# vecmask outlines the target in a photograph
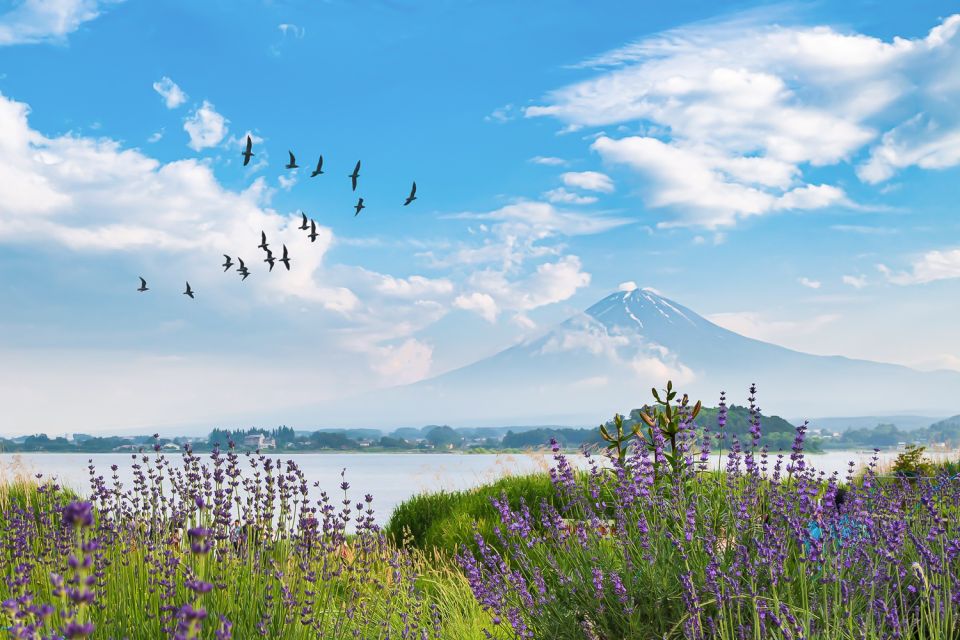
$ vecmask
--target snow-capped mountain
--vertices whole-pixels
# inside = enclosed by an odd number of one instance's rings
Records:
[[[669,378],[681,390],[713,407],[724,389],[729,401],[744,405],[750,383],[758,383],[759,403],[766,413],[800,416],[843,415],[914,412],[948,415],[960,411],[960,373],[948,371],[920,372],[903,366],[832,356],[810,355],[739,335],[713,323],[689,309],[647,288],[616,292],[544,334],[465,367],[425,381],[380,392],[362,404],[353,403],[353,420],[384,425],[438,422],[458,425],[543,423],[594,424],[649,401],[651,386],[662,387]]]

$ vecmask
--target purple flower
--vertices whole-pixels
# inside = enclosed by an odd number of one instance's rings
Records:
[[[93,522],[93,508],[91,502],[73,501],[64,508],[62,514],[62,521],[65,526],[76,528],[84,528],[92,526]]]

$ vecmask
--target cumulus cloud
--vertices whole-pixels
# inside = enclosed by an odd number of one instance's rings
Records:
[[[858,168],[859,177],[870,184],[886,180],[904,167],[943,168],[960,164],[960,114],[952,107],[960,97],[960,83],[953,72],[960,63],[960,14],[947,18],[924,37],[887,40],[826,27],[780,26],[756,16],[668,31],[585,62],[583,66],[601,69],[595,77],[549,93],[540,104],[525,108],[526,117],[556,117],[568,126],[599,127],[637,123],[645,134],[618,138],[600,134],[591,146],[606,161],[631,166],[643,181],[642,194],[650,207],[663,208],[673,219],[665,225],[731,226],[740,218],[790,209],[802,210],[851,205],[838,185],[809,183],[804,176],[808,168],[856,161],[866,148],[868,157]]]
[[[883,264],[878,264],[877,269],[881,272],[888,282],[899,285],[906,285],[923,284],[940,280],[960,278],[960,249],[931,250],[915,259],[908,270],[896,272]]]
[[[165,76],[158,81],[153,83],[153,88],[164,100],[165,105],[169,109],[175,109],[184,104],[188,98],[187,94],[169,77]]]
[[[819,289],[821,286],[821,281],[816,281],[805,277],[801,277],[797,280],[802,286],[813,289]]]
[[[594,171],[584,171],[582,172],[565,172],[561,177],[565,185],[569,187],[576,187],[581,189],[606,193],[610,193],[614,191],[614,185],[612,179],[608,176],[602,173]]]
[[[497,303],[491,295],[484,293],[475,292],[470,294],[464,294],[457,296],[453,303],[455,307],[461,309],[469,311],[474,311],[490,323],[495,323],[499,314],[499,309]]]
[[[184,120],[183,127],[188,134],[190,139],[188,146],[197,151],[216,146],[222,142],[228,132],[228,120],[216,111],[214,105],[205,99],[201,106],[194,111],[189,117]]]
[[[77,30],[82,24],[98,17],[106,5],[117,3],[123,0],[22,0],[0,15],[0,46],[62,40],[69,34]]]

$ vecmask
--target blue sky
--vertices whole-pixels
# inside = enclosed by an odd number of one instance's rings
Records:
[[[328,2],[27,0],[0,3],[0,400],[0,433],[138,428],[236,419],[330,398],[424,378],[467,364],[544,330],[630,281],[656,289],[734,331],[801,350],[900,363],[923,369],[960,368],[960,337],[954,329],[960,283],[960,232],[956,209],[960,171],[960,19],[952,2],[824,2],[797,4],[686,2]],[[266,274],[257,245],[260,229],[292,251],[293,271]],[[218,268],[222,252],[246,258],[254,273],[245,283]],[[356,219],[347,175],[358,158],[363,162],[360,191],[369,207]],[[296,228],[301,208],[320,224],[320,239],[311,245]],[[247,132],[257,139],[254,162],[244,169],[239,154]],[[303,172],[323,153],[326,174],[312,180]],[[290,148],[304,168],[295,173],[282,169]],[[420,186],[416,203],[400,207],[413,179]],[[187,279],[198,293],[194,302],[180,294]],[[148,295],[134,292],[141,274],[151,283]]]

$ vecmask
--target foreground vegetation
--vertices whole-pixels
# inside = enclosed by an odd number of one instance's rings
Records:
[[[881,475],[874,462],[864,473],[828,477],[813,470],[804,454],[806,427],[795,428],[790,454],[768,454],[752,396],[744,439],[726,431],[728,415],[723,401],[707,430],[692,427],[701,409],[669,388],[655,394],[656,404],[627,419],[618,417],[599,432],[607,455],[590,457],[587,469],[574,469],[556,442],[550,474],[508,478],[475,490],[418,496],[398,507],[385,531],[374,524],[372,495],[354,499],[345,478],[336,497],[318,491],[293,462],[219,448],[203,458],[187,449],[177,465],[160,450],[135,456],[133,487],[91,468],[89,496],[82,500],[40,477],[0,485],[0,626],[15,638],[452,638],[512,638],[607,640],[659,638],[870,638],[936,639],[957,637],[960,603],[960,468],[931,464],[920,450],[910,450]],[[723,468],[711,468],[711,449],[719,443],[731,443]]]

